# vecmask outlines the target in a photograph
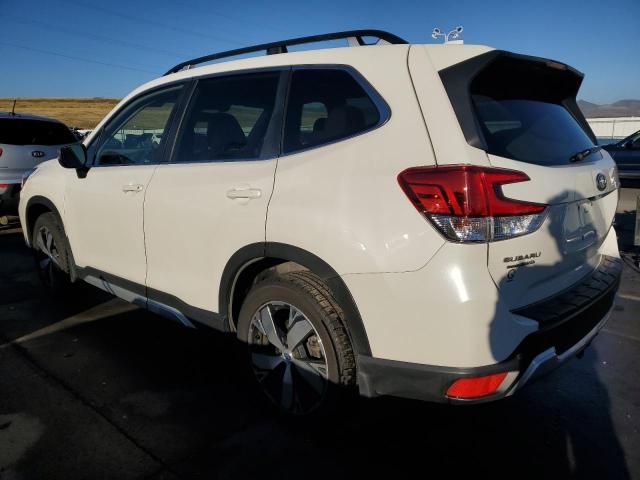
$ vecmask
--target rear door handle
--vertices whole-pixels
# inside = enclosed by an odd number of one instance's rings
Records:
[[[140,192],[144,189],[143,185],[139,184],[130,184],[126,185],[123,185],[122,190],[122,191],[126,193],[129,192]]]
[[[235,188],[227,191],[226,196],[231,199],[255,199],[260,198],[262,193],[260,189],[248,188]]]

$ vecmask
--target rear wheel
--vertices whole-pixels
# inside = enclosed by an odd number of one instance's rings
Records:
[[[54,292],[65,290],[70,284],[70,279],[69,275],[70,269],[69,253],[65,236],[63,232],[63,228],[58,219],[53,213],[45,213],[38,217],[35,223],[33,231],[32,245],[35,253],[36,267],[42,281],[46,288]]]
[[[337,402],[355,383],[355,360],[352,348],[342,317],[342,311],[323,282],[310,272],[292,272],[267,278],[254,286],[245,299],[239,316],[238,337],[247,347],[248,360],[260,388],[281,412],[293,415],[304,415],[324,412],[334,407]]]

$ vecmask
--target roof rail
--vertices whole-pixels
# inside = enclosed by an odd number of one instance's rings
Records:
[[[264,50],[267,55],[283,53],[287,53],[287,47],[297,45],[340,39],[354,39],[357,45],[366,45],[363,37],[374,37],[382,41],[392,44],[407,44],[407,41],[393,34],[380,30],[353,30],[312,36],[303,37],[256,45],[203,56],[183,62],[171,68],[165,75],[177,72],[185,68],[189,68],[195,65],[223,58],[231,57],[253,52]]]

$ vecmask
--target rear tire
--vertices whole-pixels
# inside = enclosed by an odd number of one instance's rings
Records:
[[[37,218],[33,230],[32,246],[34,250],[36,266],[41,280],[46,289],[53,293],[61,293],[67,290],[71,284],[70,275],[71,257],[62,225],[55,214],[49,212],[41,215]]]
[[[328,288],[318,276],[306,271],[300,271],[267,277],[252,288],[245,299],[239,315],[237,334],[239,340],[245,344],[249,364],[261,389],[281,413],[294,416],[326,413],[332,410],[343,397],[354,389],[356,378],[356,363],[351,343],[343,321],[343,313]]]

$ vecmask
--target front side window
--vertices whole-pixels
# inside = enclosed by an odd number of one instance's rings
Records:
[[[182,86],[178,86],[152,93],[136,100],[122,110],[106,127],[102,144],[97,153],[97,165],[135,165],[154,164],[160,162],[164,135],[167,129],[171,114],[179,98]]]
[[[260,73],[208,78],[199,81],[180,129],[174,162],[209,162],[259,159],[275,105],[280,72],[266,72]]]
[[[295,71],[292,78],[285,125],[284,152],[288,153],[321,145],[349,137],[367,130],[378,124],[380,120],[380,113],[373,101],[361,86],[348,71],[337,69],[305,69]]]

